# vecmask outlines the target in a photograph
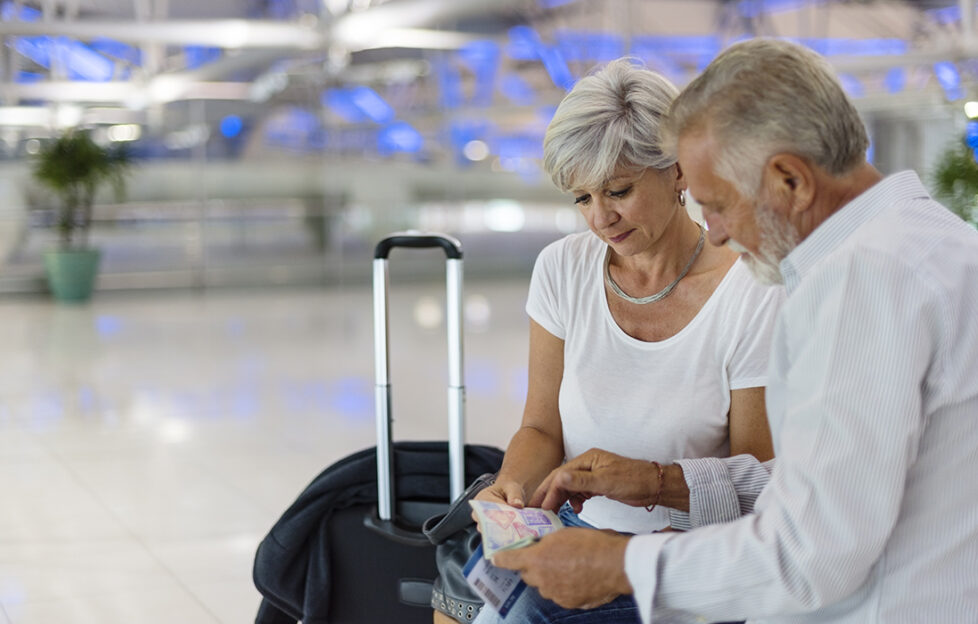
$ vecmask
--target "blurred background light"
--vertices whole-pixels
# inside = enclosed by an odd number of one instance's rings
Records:
[[[488,157],[490,153],[488,145],[483,140],[471,140],[464,145],[463,152],[465,157],[472,161],[481,161]]]
[[[221,120],[220,129],[222,135],[227,138],[233,138],[238,136],[241,132],[243,128],[243,122],[240,116],[236,115],[228,115]]]
[[[523,229],[526,222],[526,217],[523,208],[519,202],[508,200],[491,200],[486,206],[484,217],[485,226],[488,230],[498,232],[517,232]]]
[[[106,132],[108,140],[115,142],[129,142],[138,140],[142,133],[141,126],[137,124],[117,124],[109,127]]]

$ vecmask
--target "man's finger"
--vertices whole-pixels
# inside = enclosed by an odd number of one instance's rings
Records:
[[[522,570],[525,566],[525,561],[526,557],[524,552],[528,548],[517,549],[498,552],[494,555],[491,562],[493,566],[518,571]]]
[[[543,509],[556,509],[568,499],[575,499],[577,495],[589,496],[595,490],[593,484],[595,480],[593,474],[588,471],[575,470],[571,471],[563,471],[555,475],[550,487],[540,504]]]

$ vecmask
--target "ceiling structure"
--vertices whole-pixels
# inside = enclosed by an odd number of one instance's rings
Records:
[[[963,103],[978,78],[978,42],[974,1],[693,0],[0,0],[0,37],[0,159],[21,158],[34,141],[67,126],[89,126],[101,140],[133,140],[133,147],[145,156],[178,157],[202,150],[221,156],[242,157],[271,151],[467,163],[484,160],[517,172],[538,155],[541,137],[554,107],[573,81],[600,63],[624,55],[634,56],[682,86],[729,43],[751,36],[791,37],[827,55],[864,114],[876,115]]]

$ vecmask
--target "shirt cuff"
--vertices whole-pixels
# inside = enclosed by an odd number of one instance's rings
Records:
[[[678,531],[687,531],[693,528],[689,513],[673,509],[668,509],[670,523],[670,527]]]
[[[674,534],[666,533],[655,533],[631,538],[626,548],[625,559],[625,571],[633,590],[633,596],[638,608],[640,617],[643,624],[652,624],[653,603],[657,581],[657,565],[659,553],[662,547]]]
[[[689,504],[689,524],[694,528],[711,524],[733,521],[741,516],[740,505],[737,492],[724,462],[717,458],[700,458],[676,460],[683,470],[685,480],[690,491]]]

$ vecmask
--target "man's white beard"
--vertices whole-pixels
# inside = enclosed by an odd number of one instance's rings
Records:
[[[784,284],[784,279],[780,269],[780,262],[800,243],[800,238],[795,228],[785,219],[780,216],[767,203],[759,202],[755,211],[755,220],[760,241],[758,253],[750,252],[731,238],[726,244],[734,251],[740,254],[746,254],[745,261],[754,278],[762,284],[769,285]]]

